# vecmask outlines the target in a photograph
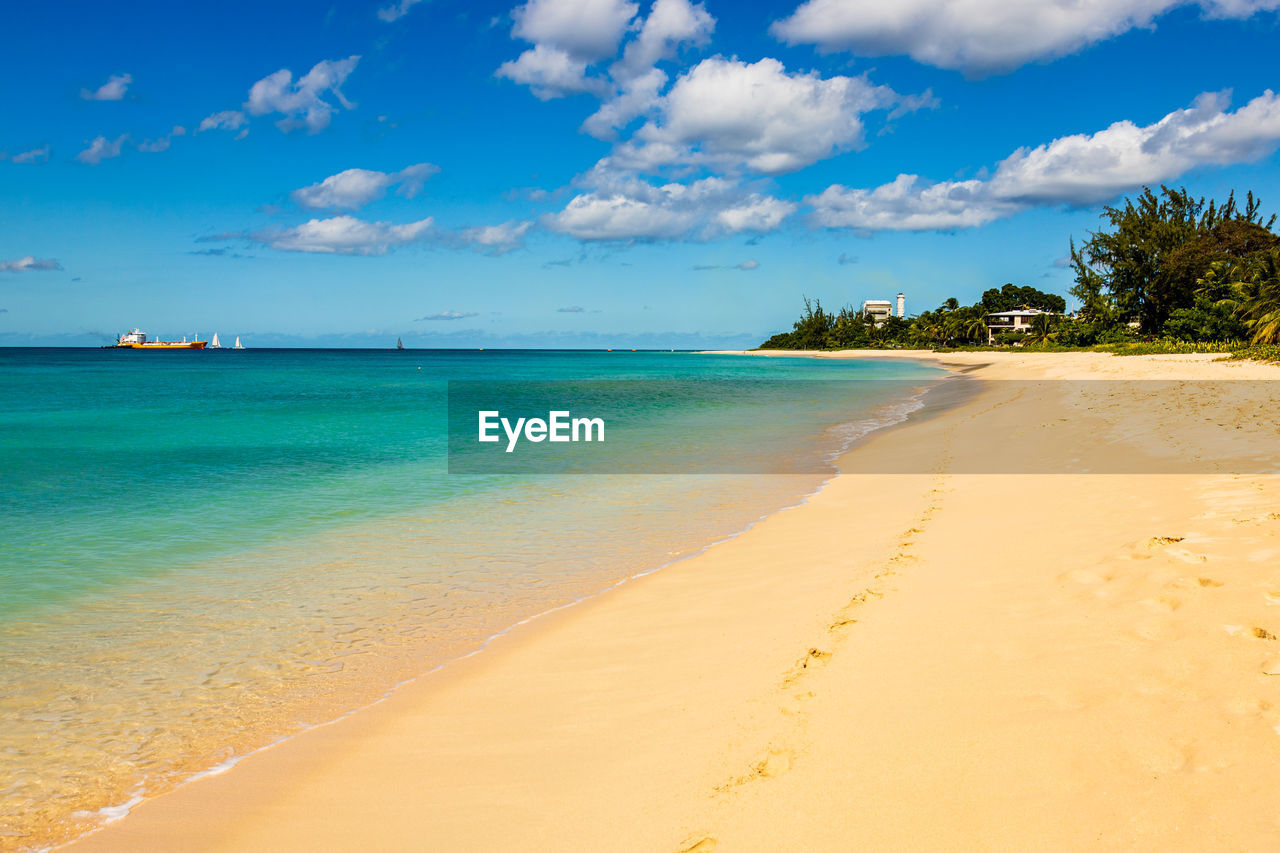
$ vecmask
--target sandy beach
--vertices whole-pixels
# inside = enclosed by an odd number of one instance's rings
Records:
[[[841,462],[846,472],[876,460],[899,460],[881,473],[842,473],[803,505],[775,514],[731,541],[587,601],[517,627],[481,652],[403,686],[385,701],[246,758],[227,772],[194,781],[65,848],[72,851],[355,850],[1063,850],[1268,849],[1280,841],[1280,475],[1275,407],[1280,384],[1227,380],[1280,380],[1280,367],[1197,356],[1114,357],[1102,354],[899,354],[934,360],[982,383],[976,394],[864,441]]]

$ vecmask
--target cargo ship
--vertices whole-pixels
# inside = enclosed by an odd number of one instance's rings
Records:
[[[121,334],[115,344],[105,346],[104,348],[156,349],[204,349],[208,342],[196,340],[188,342],[185,337],[180,341],[148,340],[146,335],[135,327],[134,331]]]

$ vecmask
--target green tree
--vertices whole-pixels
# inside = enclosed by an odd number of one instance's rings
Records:
[[[1243,320],[1251,334],[1253,343],[1266,344],[1280,343],[1280,270],[1278,260],[1279,251],[1272,251],[1258,261],[1249,280],[1244,286],[1237,314]]]
[[[1163,185],[1158,194],[1147,188],[1135,199],[1126,199],[1123,206],[1106,206],[1101,216],[1107,227],[1091,234],[1078,248],[1071,242],[1071,256],[1077,279],[1071,292],[1082,304],[1082,316],[1088,319],[1113,313],[1123,320],[1137,319],[1144,334],[1157,334],[1175,311],[1194,308],[1198,283],[1216,259],[1247,263],[1256,255],[1275,245],[1276,236],[1269,231],[1276,217],[1264,222],[1260,213],[1260,202],[1249,192],[1243,210],[1238,206],[1233,192],[1222,204],[1191,196],[1185,189],[1175,190]]]
[[[1012,283],[1007,283],[998,289],[992,288],[982,293],[981,306],[986,313],[991,313],[1014,310],[1035,309],[1057,313],[1065,312],[1065,300],[1059,295],[1044,292],[1029,286],[1019,286]]]

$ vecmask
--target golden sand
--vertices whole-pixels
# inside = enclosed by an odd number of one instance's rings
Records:
[[[842,474],[807,502],[695,557],[512,631],[484,652],[406,685],[384,702],[248,758],[227,773],[190,783],[72,846],[72,850],[775,850],[1275,849],[1280,831],[1280,477],[1248,473],[1280,455],[1274,394],[1262,382],[1158,391],[1135,383],[1123,399],[1075,383],[989,383],[968,403],[876,436],[852,451],[846,470],[871,453],[910,459],[912,474]],[[939,359],[985,379],[1280,379],[1280,368],[1194,356],[1119,358],[1098,354],[962,354]],[[1095,474],[1001,474],[1010,461],[1029,458]],[[1170,458],[1207,449],[1203,474],[1165,474]]]

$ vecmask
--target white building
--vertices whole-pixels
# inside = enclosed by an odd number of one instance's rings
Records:
[[[888,300],[868,300],[863,302],[862,308],[862,312],[864,316],[872,318],[877,326],[881,324],[893,314],[893,304]]]
[[[889,300],[867,300],[862,303],[862,315],[870,317],[874,320],[876,326],[880,326],[889,318],[893,316],[900,318],[905,318],[905,294],[899,293],[896,298],[896,315],[895,311],[895,303]]]
[[[1037,309],[1024,309],[992,313],[985,316],[985,321],[988,333],[988,344],[993,344],[996,335],[1005,332],[1019,332],[1026,333],[1030,328],[1034,317],[1044,314],[1057,315]]]

